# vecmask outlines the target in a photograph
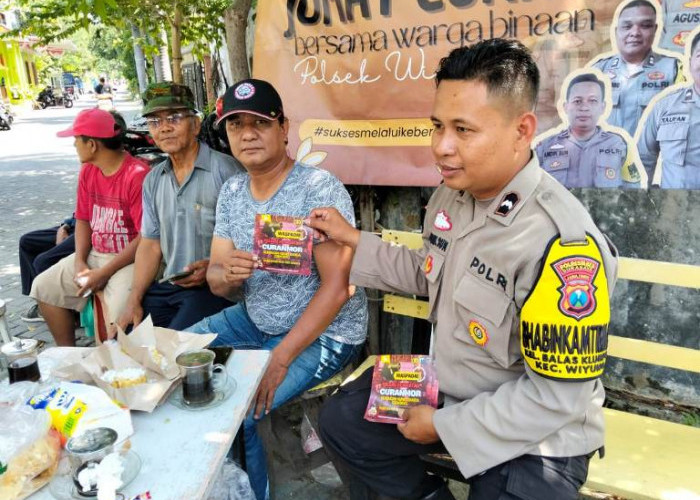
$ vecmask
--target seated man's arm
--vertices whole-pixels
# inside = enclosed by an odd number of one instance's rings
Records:
[[[91,242],[91,238],[92,232],[90,224],[87,220],[77,219],[75,229],[75,272],[76,276],[81,272],[88,269],[87,261],[89,253],[92,247]]]
[[[231,240],[214,235],[212,241],[211,254],[206,276],[210,289],[214,294],[231,300],[235,298],[244,281],[251,276],[255,266],[254,256],[248,252],[237,250]]]
[[[131,324],[135,326],[140,323],[143,317],[143,310],[141,304],[143,297],[157,275],[160,265],[162,257],[162,252],[159,239],[148,238],[141,236],[139,239],[135,255],[132,288],[124,311],[117,322],[118,326],[124,329]]]
[[[351,295],[349,285],[349,277],[353,253],[351,248],[331,241],[319,244],[314,247],[314,257],[321,280],[320,286],[295,324],[279,345],[272,351],[270,362],[256,395],[255,416],[259,417],[264,407],[268,409],[272,406],[275,391],[286,375],[288,368],[295,358],[317,339],[334,320]]]

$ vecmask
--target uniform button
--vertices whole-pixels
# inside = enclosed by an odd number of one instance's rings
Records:
[[[545,201],[550,201],[551,199],[551,193],[547,191],[542,194],[542,200]]]

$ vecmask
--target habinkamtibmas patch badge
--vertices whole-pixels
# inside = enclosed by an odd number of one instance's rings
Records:
[[[603,374],[607,353],[610,307],[607,280],[599,247],[592,237],[587,236],[587,245],[562,245],[558,237],[550,244],[540,276],[522,308],[520,330],[521,352],[526,363],[535,373],[548,378],[563,381],[584,381],[596,379]]]

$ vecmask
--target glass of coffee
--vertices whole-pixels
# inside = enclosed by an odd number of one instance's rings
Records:
[[[38,342],[34,339],[17,339],[2,345],[2,353],[7,357],[8,365],[9,383],[28,381],[36,382],[40,380],[41,376],[38,364]]]
[[[228,375],[225,366],[220,364],[214,364],[215,353],[207,349],[199,349],[185,352],[176,357],[176,361],[183,377],[182,386],[182,391],[183,402],[189,406],[201,406],[206,405],[215,399],[215,390],[223,388],[228,381]]]

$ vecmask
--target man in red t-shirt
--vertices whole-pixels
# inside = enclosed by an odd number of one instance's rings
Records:
[[[111,323],[120,315],[130,291],[135,254],[139,239],[142,211],[142,183],[149,170],[147,164],[125,152],[122,146],[123,133],[109,112],[97,109],[90,109],[79,112],[71,128],[57,133],[59,137],[75,137],[74,145],[82,165],[79,178],[75,216],[75,253],[63,259],[37,277],[33,284],[30,296],[35,298],[57,344],[62,346],[75,344],[74,318],[72,310],[82,310],[91,294],[100,292],[105,319]]]

